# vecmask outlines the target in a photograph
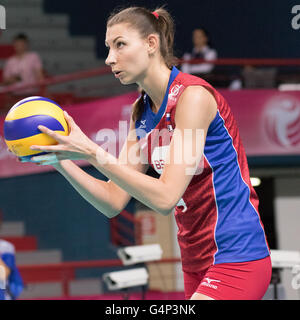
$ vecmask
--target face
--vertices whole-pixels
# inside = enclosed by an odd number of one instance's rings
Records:
[[[129,24],[121,23],[122,24],[117,24],[107,28],[105,45],[110,49],[105,63],[111,67],[112,71],[122,84],[130,84],[139,82],[145,75],[149,66],[149,46],[147,40],[142,38],[138,31],[131,27]]]
[[[193,40],[194,46],[203,46],[207,44],[207,40],[208,40],[206,36],[204,31],[200,29],[197,29],[193,31]]]
[[[28,47],[28,46],[27,42],[21,39],[18,39],[14,41],[14,47],[15,51],[17,54],[21,54],[27,51]]]

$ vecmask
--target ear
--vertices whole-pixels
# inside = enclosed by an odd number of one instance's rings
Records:
[[[159,48],[160,43],[159,36],[156,34],[150,34],[149,36],[148,34],[147,40],[148,48],[148,52],[150,55],[155,53]]]

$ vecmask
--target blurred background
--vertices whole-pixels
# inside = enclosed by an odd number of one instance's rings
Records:
[[[116,253],[119,248],[125,246],[159,243],[163,250],[163,262],[146,264],[150,275],[148,294],[158,299],[183,299],[183,282],[176,236],[176,228],[173,216],[162,217],[133,199],[119,216],[109,220],[85,201],[60,174],[48,167],[42,168],[29,164],[20,164],[7,151],[3,136],[3,122],[6,114],[13,104],[27,96],[40,95],[53,99],[71,114],[80,127],[94,140],[101,129],[110,128],[118,132],[120,120],[129,121],[132,103],[138,95],[136,85],[123,86],[114,77],[104,63],[107,52],[104,43],[107,16],[117,6],[140,5],[152,9],[166,3],[159,1],[122,1],[72,0],[1,0],[0,4],[5,8],[6,26],[0,32],[0,100],[1,126],[0,149],[0,201],[1,215],[0,238],[14,246],[16,262],[24,283],[24,288],[18,299],[50,298],[55,299],[97,299],[122,298],[122,294],[109,292],[102,280],[103,272],[124,269]],[[202,77],[219,90],[229,103],[238,123],[248,159],[252,180],[260,200],[260,213],[271,249],[300,251],[300,11],[300,6],[291,0],[265,1],[254,0],[234,1],[203,0],[199,1],[170,1],[166,7],[173,16],[176,25],[175,52],[180,70]],[[280,299],[300,299],[299,291],[292,284],[295,274],[291,269],[274,269],[272,282],[265,298],[273,300],[276,286],[276,297]],[[79,163],[89,174],[104,180],[104,176],[86,163]]]

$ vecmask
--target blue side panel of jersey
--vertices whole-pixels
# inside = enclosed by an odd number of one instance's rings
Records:
[[[217,246],[217,250],[214,263],[236,262],[249,261],[261,259],[269,255],[269,251],[267,246],[263,229],[260,223],[258,214],[250,201],[250,189],[243,179],[241,173],[238,162],[237,153],[233,145],[232,139],[225,127],[224,121],[218,112],[214,120],[209,127],[204,150],[205,156],[213,171],[213,182],[218,214],[217,222],[215,230],[215,239]]]

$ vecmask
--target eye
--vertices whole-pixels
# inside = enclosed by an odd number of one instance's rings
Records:
[[[125,45],[125,43],[121,41],[119,41],[116,43],[116,47],[120,49],[121,48]]]

